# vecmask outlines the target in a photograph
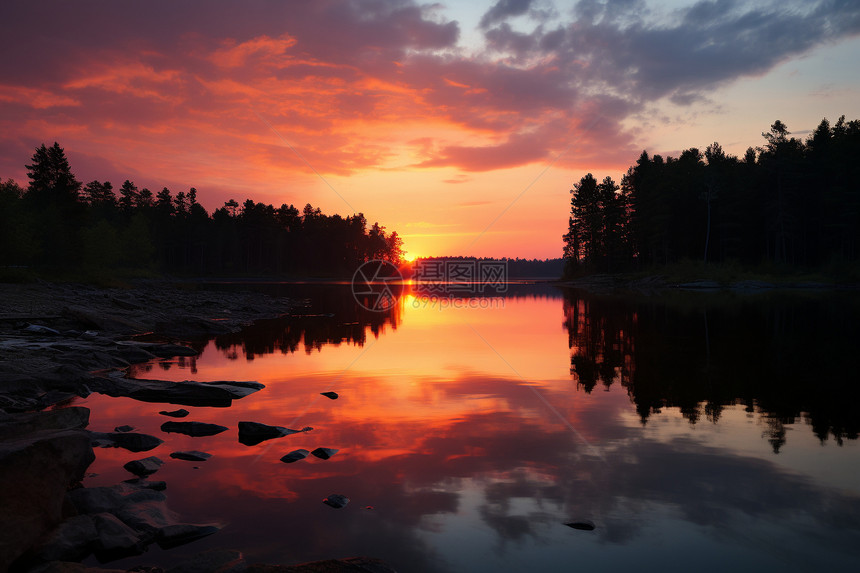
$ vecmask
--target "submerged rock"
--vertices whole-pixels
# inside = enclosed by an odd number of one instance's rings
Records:
[[[321,459],[326,460],[333,456],[333,455],[339,451],[338,449],[326,448],[319,447],[312,451],[311,454]]]
[[[213,455],[205,452],[195,451],[178,451],[170,454],[171,458],[189,461],[205,461]]]
[[[300,460],[304,459],[308,456],[310,452],[305,449],[299,449],[291,452],[283,456],[280,460],[285,463],[293,463]]]
[[[130,432],[135,429],[132,426],[128,425],[122,425],[114,428],[114,432],[120,432],[125,433]]]
[[[121,432],[108,433],[94,432],[89,432],[92,439],[92,445],[96,447],[118,447],[123,448],[132,452],[139,452],[148,451],[163,443],[162,439],[146,434],[129,432],[125,433]]]
[[[339,494],[333,494],[322,500],[325,504],[336,509],[340,509],[345,507],[350,501],[346,496]]]
[[[210,436],[215,435],[227,430],[227,427],[214,424],[193,421],[189,422],[181,422],[169,421],[162,424],[161,430],[167,433],[179,433],[195,437]]]
[[[320,393],[321,395],[333,400],[338,398],[339,396],[336,392],[330,391],[326,391],[328,392],[324,392]]]
[[[115,397],[126,397],[145,402],[180,404],[190,406],[229,407],[234,399],[239,399],[262,389],[264,385],[256,382],[246,381],[223,381],[206,383],[191,381],[171,382],[173,381],[98,378],[92,381],[90,390]]]
[[[189,415],[189,411],[185,409],[180,409],[172,411],[159,411],[159,414],[166,416],[172,417],[179,418],[185,417]]]
[[[164,462],[159,457],[151,456],[146,458],[131,461],[124,464],[123,468],[136,475],[142,477],[150,475],[156,472]]]
[[[238,423],[239,435],[239,442],[245,445],[250,446],[256,445],[266,440],[277,438],[300,432],[299,430],[294,430],[278,426],[272,426],[255,422],[241,421]]]

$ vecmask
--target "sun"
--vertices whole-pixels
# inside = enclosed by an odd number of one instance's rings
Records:
[[[403,260],[410,263],[414,261],[418,256],[417,254],[409,253],[408,252],[403,254]]]

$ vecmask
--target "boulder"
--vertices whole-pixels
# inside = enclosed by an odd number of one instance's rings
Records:
[[[278,426],[272,426],[256,422],[242,421],[238,423],[239,437],[239,442],[245,445],[250,446],[256,445],[266,440],[277,438],[296,433],[300,431]]]
[[[193,421],[189,422],[183,422],[169,421],[162,424],[161,430],[167,433],[180,433],[194,437],[209,436],[217,434],[227,430],[227,427],[214,424]]]
[[[61,523],[50,535],[47,540],[38,550],[36,554],[41,561],[80,561],[90,553],[98,535],[94,520],[88,515],[78,515],[69,518]]]
[[[131,528],[136,531],[142,541],[148,544],[154,541],[158,530],[175,523],[175,516],[167,507],[165,501],[166,497],[159,492],[150,492],[160,496],[160,498],[155,497],[138,501],[130,500],[124,505],[115,511],[114,515]]]
[[[127,556],[140,554],[144,550],[140,535],[114,515],[109,513],[99,513],[92,516],[98,535],[96,542],[96,557],[103,562]]]
[[[114,428],[114,432],[124,432],[122,433],[130,432],[134,429],[132,426],[128,425],[122,425]]]
[[[18,437],[0,442],[0,528],[0,571],[7,570],[11,562],[28,550],[32,549],[43,536],[59,525],[63,515],[63,505],[67,489],[82,479],[87,468],[95,459],[88,434],[80,430],[41,430],[27,436]]]
[[[164,462],[157,457],[152,456],[138,460],[134,460],[124,464],[123,468],[140,477],[148,476],[156,472]]]
[[[124,504],[124,495],[127,491],[123,486],[113,486],[111,487],[100,487],[78,488],[72,490],[68,492],[68,499],[79,513],[91,514],[115,511]]]
[[[326,391],[328,392],[324,392],[320,393],[321,395],[333,400],[338,398],[339,397],[337,393],[332,391]]]
[[[10,414],[0,419],[0,440],[8,440],[29,435],[44,430],[60,430],[84,428],[88,425],[90,410],[85,407],[70,407],[47,411]]]

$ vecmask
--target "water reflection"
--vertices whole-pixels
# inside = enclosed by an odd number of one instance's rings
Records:
[[[611,570],[658,564],[662,570],[722,570],[741,562],[760,568],[845,569],[860,557],[860,499],[857,484],[856,404],[838,404],[838,395],[851,399],[849,360],[835,358],[857,338],[845,303],[835,312],[819,299],[793,304],[779,301],[626,300],[534,289],[510,294],[501,307],[488,310],[477,305],[415,306],[422,293],[407,293],[390,313],[363,313],[341,293],[340,302],[312,297],[302,311],[306,316],[262,323],[243,334],[202,342],[199,359],[136,370],[140,377],[259,380],[267,388],[224,409],[192,408],[188,419],[228,426],[230,431],[204,439],[159,432],[161,405],[94,396],[89,399],[95,431],[126,423],[167,440],[154,454],[168,461],[156,477],[168,481],[169,506],[189,521],[226,523],[221,533],[163,555],[157,552],[116,564],[163,563],[210,548],[238,547],[253,561],[283,563],[364,554],[383,558],[402,571],[570,570],[572,565]],[[241,420],[315,430],[249,446],[238,443],[236,428]],[[122,463],[138,456],[117,450],[99,450],[90,486],[123,480]],[[340,449],[330,460],[308,459],[287,466],[277,460],[290,450],[323,446]],[[761,437],[763,421],[778,420],[790,440],[778,457]],[[198,465],[168,459],[169,452],[184,449],[206,450],[214,457]],[[336,492],[352,499],[344,510],[328,509],[320,500]],[[564,522],[588,519],[598,525],[593,532],[571,530]],[[845,439],[842,449],[818,443],[821,433]],[[341,397],[332,401],[318,394],[333,388]],[[815,434],[795,423],[809,419]]]
[[[633,301],[628,299],[584,297],[569,292],[564,301],[564,313],[571,351],[571,374],[582,391],[591,392],[598,383],[607,388],[616,382],[627,390],[643,423],[666,407],[677,408],[693,424],[703,417],[716,423],[727,405],[743,404],[748,412],[759,411],[767,417],[767,437],[776,453],[786,443],[785,425],[804,420],[810,424],[815,435],[823,442],[832,436],[839,445],[845,439],[856,440],[860,429],[860,393],[853,362],[855,340],[860,339],[858,297],[840,295],[818,296],[779,295],[739,296],[692,293]]]

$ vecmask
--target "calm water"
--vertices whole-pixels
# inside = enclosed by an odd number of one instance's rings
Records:
[[[86,485],[111,485],[131,476],[120,467],[127,461],[155,454],[167,462],[153,478],[168,481],[168,505],[186,522],[223,524],[221,533],[167,552],[154,548],[142,556],[115,562],[114,567],[167,563],[210,548],[239,548],[251,562],[285,563],[364,554],[384,559],[402,571],[547,571],[636,569],[667,571],[782,570],[789,571],[856,570],[860,564],[860,387],[854,358],[860,337],[858,297],[844,294],[735,296],[694,293],[638,300],[586,297],[545,287],[516,286],[508,297],[447,300],[444,307],[406,294],[388,314],[361,311],[343,286],[268,286],[305,300],[304,317],[262,323],[242,334],[198,342],[199,358],[159,362],[135,369],[135,377],[174,380],[257,380],[267,387],[225,409],[188,407],[191,419],[231,427],[218,436],[196,438],[160,432],[161,410],[175,407],[93,395],[82,403],[92,408],[91,429],[105,431],[126,423],[166,441],[147,455],[100,448]],[[314,430],[248,447],[237,442],[237,422],[244,420]],[[340,449],[329,461],[313,458],[287,465],[278,459],[290,450],[322,446]],[[193,449],[214,454],[206,463],[172,460],[169,452]],[[351,498],[348,507],[336,511],[320,501],[335,492]],[[595,531],[574,530],[565,522],[593,521]],[[318,395],[331,389],[341,395],[336,401]]]

